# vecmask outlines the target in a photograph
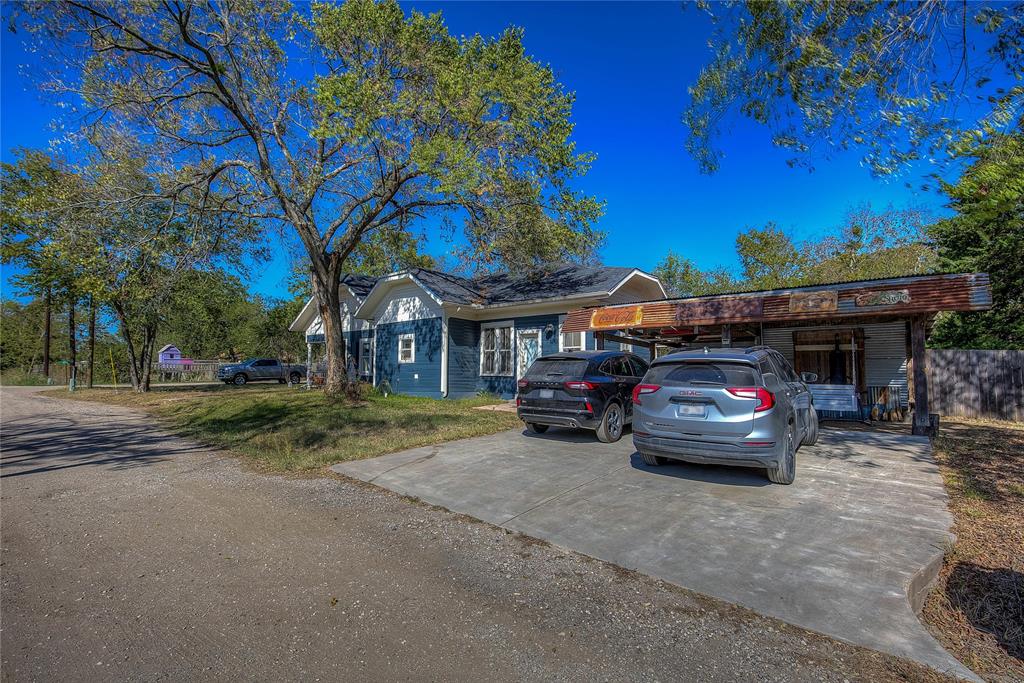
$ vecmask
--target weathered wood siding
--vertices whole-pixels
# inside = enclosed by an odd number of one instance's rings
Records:
[[[1002,350],[932,350],[927,351],[927,365],[931,412],[943,415],[1024,421],[1024,351]]]

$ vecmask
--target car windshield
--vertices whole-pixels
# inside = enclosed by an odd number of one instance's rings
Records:
[[[542,358],[534,362],[528,370],[526,377],[531,378],[554,377],[582,377],[586,370],[588,363],[587,359],[557,358],[546,359]]]
[[[754,368],[743,363],[727,362],[685,361],[680,363],[669,363],[652,366],[644,381],[648,383],[661,384],[681,384],[715,386],[749,386],[757,384]]]

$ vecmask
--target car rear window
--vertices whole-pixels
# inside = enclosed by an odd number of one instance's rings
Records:
[[[586,370],[588,363],[587,359],[576,359],[555,358],[551,359],[539,359],[532,364],[525,377],[536,378],[555,376],[560,377],[582,377]]]
[[[689,361],[678,363],[669,363],[652,366],[644,380],[646,383],[663,384],[688,384],[734,386],[749,386],[757,384],[757,378],[753,367],[742,363],[695,361]]]

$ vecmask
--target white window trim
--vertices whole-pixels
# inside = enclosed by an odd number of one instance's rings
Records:
[[[359,355],[358,360],[358,373],[361,375],[370,375],[372,370],[372,338],[368,336],[360,337],[358,351]]]
[[[505,320],[503,321],[490,321],[481,323],[481,332],[479,346],[479,364],[481,377],[516,377],[516,332],[513,320]],[[484,350],[483,345],[484,339],[483,330],[491,328],[497,329],[506,328],[510,329],[509,339],[511,355],[510,372],[506,373],[500,373],[496,372],[490,373],[484,372]],[[497,368],[499,364],[496,357],[495,367]],[[497,344],[494,352],[498,353]]]
[[[398,335],[398,364],[409,364],[415,362],[415,353],[416,349],[415,340],[415,333],[406,333]],[[402,342],[407,339],[411,342],[410,357],[408,360],[402,360]]]
[[[563,352],[567,350],[564,345],[563,328],[566,316],[560,316],[558,320],[558,346],[559,352]],[[586,350],[586,332],[579,332],[580,336],[580,341],[581,343],[579,349],[571,349],[574,350]]]

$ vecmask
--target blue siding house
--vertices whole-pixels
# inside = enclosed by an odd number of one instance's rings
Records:
[[[563,264],[543,271],[524,275],[492,274],[468,278],[426,269],[412,269],[377,278],[347,276],[343,280],[345,296],[343,314],[350,368],[357,367],[359,375],[376,386],[386,381],[395,392],[430,397],[468,397],[484,391],[509,398],[515,393],[516,383],[536,357],[564,350],[597,348],[591,333],[563,333],[561,328],[566,312],[579,307],[665,298],[665,292],[657,278],[638,269]],[[315,346],[323,341],[322,328],[312,299],[289,328],[305,332],[311,357]]]

